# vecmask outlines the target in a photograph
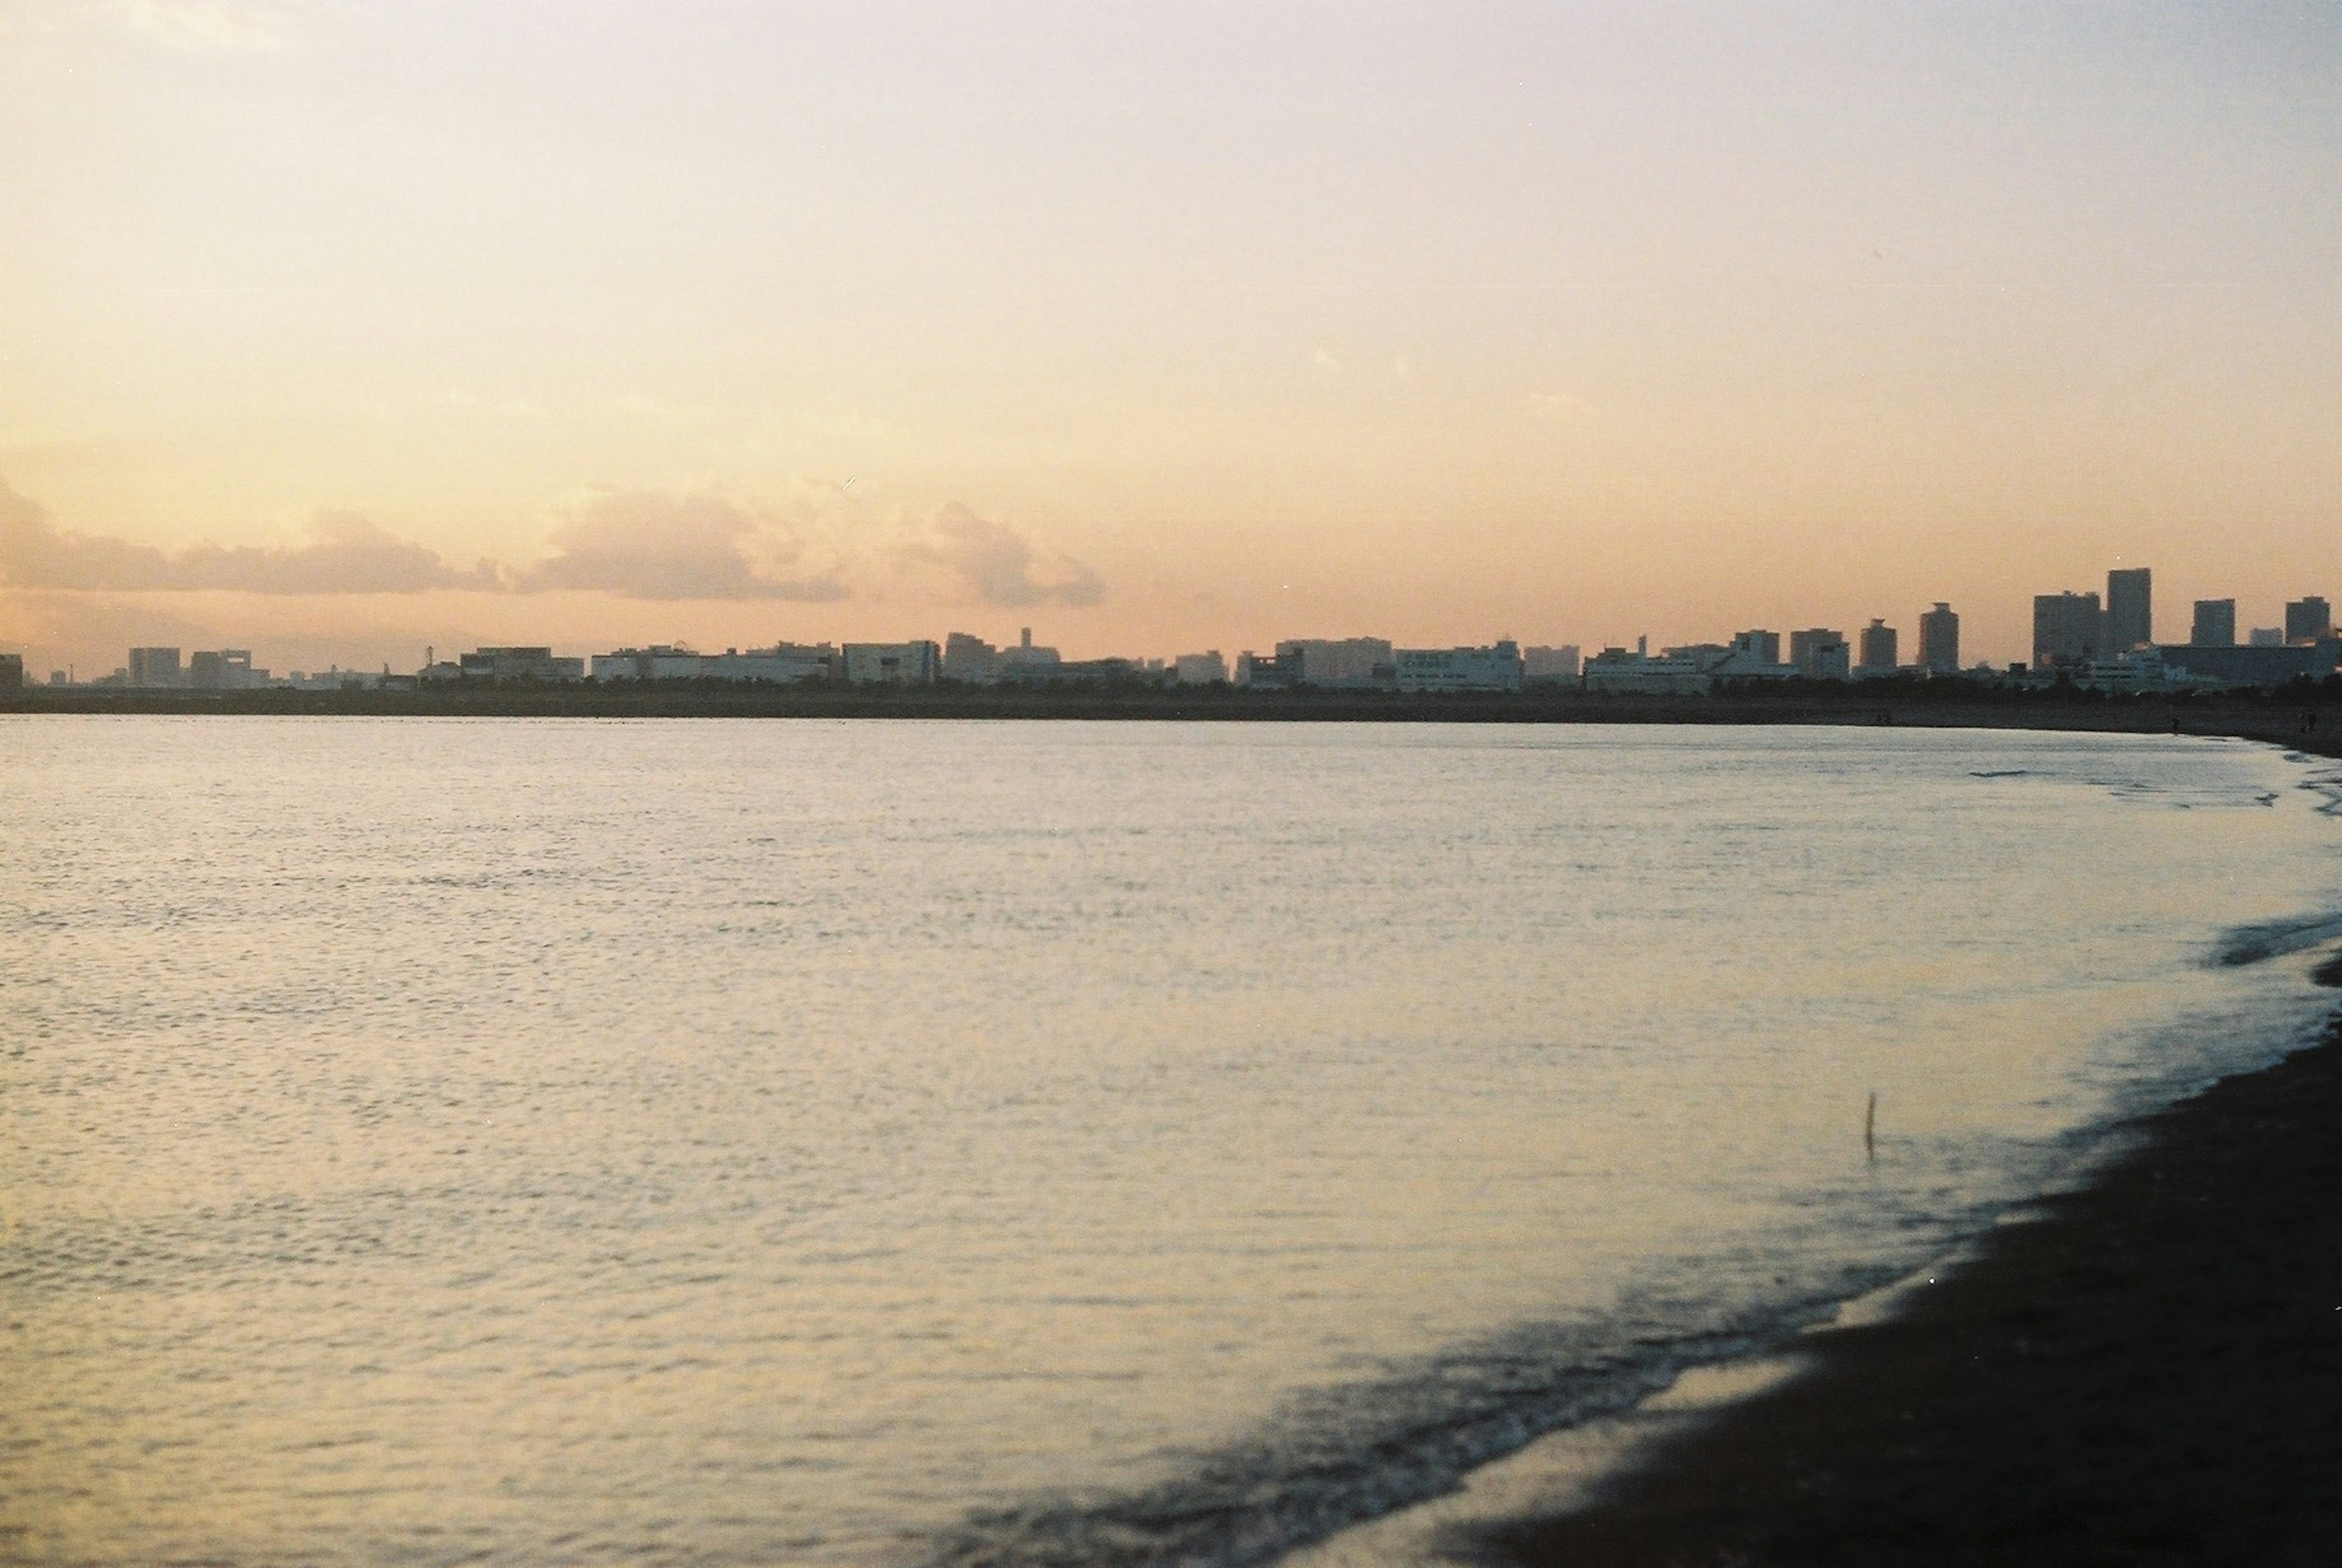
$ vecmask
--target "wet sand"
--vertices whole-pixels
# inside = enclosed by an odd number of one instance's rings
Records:
[[[2035,1218],[1993,1232],[1970,1263],[1917,1291],[1892,1317],[1808,1336],[1807,1373],[1644,1449],[1585,1506],[1560,1516],[1451,1532],[1440,1556],[1526,1565],[1858,1564],[2332,1563],[2342,1561],[2342,1034],[2263,1072],[2231,1078],[2137,1124],[2145,1138],[2081,1192],[2048,1201]]]

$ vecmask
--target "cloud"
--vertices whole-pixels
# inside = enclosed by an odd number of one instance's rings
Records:
[[[1033,544],[1011,526],[984,519],[964,504],[953,502],[939,512],[924,535],[904,547],[903,554],[911,562],[940,568],[976,602],[1004,608],[1052,604],[1078,607],[1097,604],[1105,596],[1105,584],[1088,566],[1062,556],[1050,558],[1046,577],[1036,577],[1038,553]]]
[[[227,591],[266,594],[413,594],[443,589],[493,589],[502,585],[499,569],[485,560],[470,571],[459,571],[425,546],[398,538],[354,512],[319,511],[308,524],[308,543],[287,546],[225,546],[201,543],[174,553],[124,539],[60,531],[39,505],[0,481],[0,581],[17,588],[83,591],[144,592]]]
[[[545,541],[555,553],[516,574],[515,586],[523,590],[597,590],[642,600],[779,600],[828,602],[847,598],[851,591],[832,570],[806,574],[802,568],[806,549],[795,532],[778,519],[718,495],[596,487],[563,505]]]

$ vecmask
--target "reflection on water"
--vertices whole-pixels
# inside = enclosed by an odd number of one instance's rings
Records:
[[[1613,1405],[1683,1358],[1741,1343],[1878,1275],[2037,1177],[2056,1137],[2142,1091],[2267,1047],[2309,1006],[2297,975],[2211,963],[2230,928],[2290,929],[2334,913],[2334,834],[2292,761],[2245,746],[2117,737],[1455,727],[49,719],[0,728],[0,1104],[1,1551],[40,1560],[425,1561],[1096,1561],[1164,1543],[1227,1559],[1394,1503],[1553,1422]],[[1877,1091],[1877,1163],[1864,1159],[1865,1104]],[[2174,1034],[2183,1011],[2227,1022]]]

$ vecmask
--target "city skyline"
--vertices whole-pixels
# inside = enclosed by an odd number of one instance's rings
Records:
[[[2181,5],[1957,13],[1903,6],[1262,10],[1123,15],[736,5],[415,8],[157,0],[16,7],[0,25],[0,195],[13,214],[0,277],[0,641],[41,664],[91,663],[135,642],[255,644],[281,664],[375,664],[427,643],[748,644],[959,624],[990,634],[1046,614],[1070,654],[1236,645],[1273,627],[1381,631],[1407,643],[1689,641],[1732,624],[1912,626],[1935,600],[1965,605],[1973,656],[2027,656],[2026,596],[2151,558],[2171,603],[2233,596],[2249,623],[2324,577],[2342,504],[2342,318],[2331,240],[2342,21],[2313,5],[2216,14]]]

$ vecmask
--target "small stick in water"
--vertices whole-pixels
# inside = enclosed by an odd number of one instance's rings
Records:
[[[1870,1093],[1866,1114],[1865,1135],[1866,1156],[1874,1164],[1876,1160],[1875,1137],[1875,1128],[1877,1096],[1875,1090]]]

